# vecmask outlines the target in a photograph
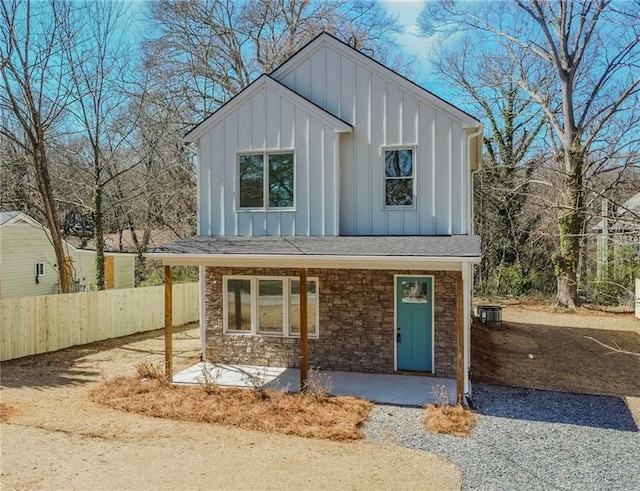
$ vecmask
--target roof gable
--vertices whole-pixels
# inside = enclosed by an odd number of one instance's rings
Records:
[[[463,127],[470,128],[476,128],[481,126],[480,121],[471,115],[405,77],[397,73],[388,67],[354,48],[328,33],[323,32],[299,50],[270,74],[275,80],[282,80],[290,73],[324,47],[328,47],[344,56],[348,57],[372,71],[444,112],[461,121]]]
[[[0,212],[0,227],[16,223],[26,223],[32,225],[41,226],[38,222],[22,212],[16,211],[10,212]]]
[[[293,91],[268,75],[264,74],[241,91],[212,114],[187,133],[183,139],[187,142],[195,142],[217,124],[244,102],[257,95],[264,90],[270,90],[276,93],[293,104],[302,107],[308,112],[312,114],[322,121],[334,128],[337,133],[351,132],[352,126]]]

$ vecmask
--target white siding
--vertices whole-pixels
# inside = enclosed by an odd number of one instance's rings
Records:
[[[331,125],[314,113],[320,111],[307,102],[286,96],[266,82],[227,110],[221,120],[198,139],[200,223],[200,234],[209,235],[338,235],[337,221],[338,197],[336,173],[338,168],[339,135]],[[264,152],[293,149],[295,162],[295,210],[238,210],[237,155],[243,152]],[[312,63],[308,62],[301,70],[299,78],[312,82]],[[308,86],[304,95],[310,95],[313,90],[324,92],[323,77],[318,76],[321,83]]]
[[[293,58],[272,75],[277,80],[353,126],[353,134],[342,136],[340,152],[340,235],[442,235],[470,233],[467,210],[468,202],[468,169],[466,151],[466,136],[460,119],[456,117],[455,111],[448,112],[410,84],[367,59],[362,58],[348,48],[330,43],[318,43],[316,49]],[[383,169],[381,147],[390,145],[416,146],[416,205],[414,209],[390,210],[383,207]],[[305,229],[317,230],[317,225],[304,222]]]
[[[0,298],[10,298],[53,294],[57,293],[58,275],[57,259],[47,231],[41,226],[22,222],[3,225],[0,234]],[[73,280],[84,286],[89,287],[96,282],[95,251],[78,249],[64,242],[65,255],[72,260],[72,272]],[[115,255],[115,288],[129,288],[134,286],[134,256]],[[37,262],[44,262],[45,275],[39,277],[36,283],[35,266]]]

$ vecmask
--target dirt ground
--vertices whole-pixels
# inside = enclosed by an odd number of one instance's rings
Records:
[[[557,312],[550,306],[522,304],[514,304],[503,307],[503,325],[483,325],[476,321],[472,327],[472,379],[491,384],[590,394],[624,396],[628,405],[636,420],[640,425],[640,357],[628,354],[617,353],[599,344],[595,340],[610,346],[635,353],[640,353],[640,321],[631,314],[614,314],[581,309],[576,313]]]
[[[66,490],[157,489],[428,489],[460,489],[461,473],[454,465],[437,456],[390,445],[382,446],[364,442],[340,443],[261,433],[232,428],[151,418],[99,406],[88,399],[87,392],[104,378],[135,373],[135,366],[140,360],[161,361],[165,344],[159,331],[6,362],[1,366],[1,430],[0,489],[7,490],[62,489]],[[194,328],[181,330],[174,337],[175,369],[181,369],[197,361],[199,352],[198,331]]]

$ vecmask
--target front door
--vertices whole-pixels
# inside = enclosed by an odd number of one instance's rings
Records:
[[[397,370],[404,371],[433,372],[432,361],[432,278],[422,277],[396,277],[396,332],[397,354]]]

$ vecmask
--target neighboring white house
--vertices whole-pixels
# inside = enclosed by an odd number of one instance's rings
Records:
[[[6,298],[54,294],[58,292],[58,264],[48,229],[24,213],[15,212],[0,212],[0,298]],[[79,249],[64,241],[65,254],[70,265],[76,291],[83,291],[95,283],[96,272],[95,251]],[[108,288],[130,288],[134,286],[134,255],[106,253],[105,258],[105,279]]]
[[[309,364],[332,370],[386,373],[413,371],[451,378],[464,374],[464,391],[469,391],[471,292],[471,266],[480,262],[480,240],[472,234],[471,199],[471,173],[481,165],[482,125],[475,118],[324,32],[270,74],[260,77],[185,136],[185,141],[198,145],[198,235],[155,250],[149,257],[162,260],[165,265],[197,265],[202,267],[203,353],[208,362],[296,367],[299,361],[300,303],[300,271],[304,268],[308,281]],[[457,345],[457,333],[464,333],[464,342]]]

